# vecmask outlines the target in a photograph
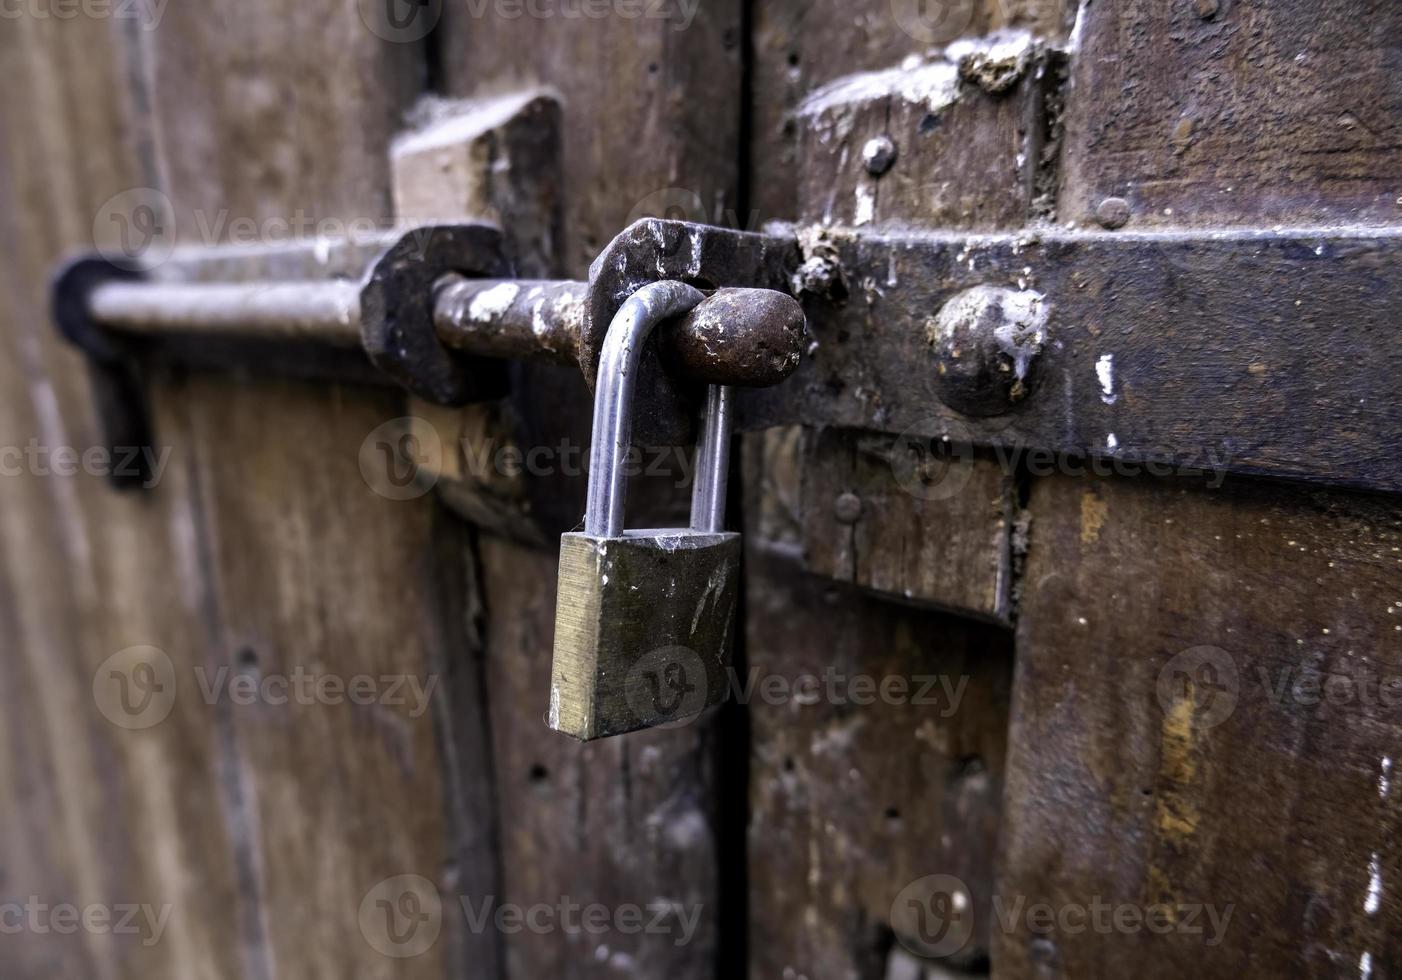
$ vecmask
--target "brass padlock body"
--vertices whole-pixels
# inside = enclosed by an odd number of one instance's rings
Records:
[[[738,597],[741,539],[738,533],[669,529],[625,531],[621,537],[601,538],[582,533],[564,534],[561,541],[554,651],[548,721],[551,728],[585,741],[684,720],[725,699],[728,692],[730,651]]]

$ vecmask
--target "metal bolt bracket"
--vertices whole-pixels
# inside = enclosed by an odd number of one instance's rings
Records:
[[[498,229],[482,224],[422,228],[401,238],[374,263],[360,291],[361,335],[365,351],[374,364],[408,390],[432,402],[448,405],[496,399],[506,393],[506,379],[501,364],[478,358],[468,358],[444,345],[437,335],[434,316],[435,284],[448,273],[471,278],[498,278],[510,275]]]
[[[795,238],[751,233],[681,221],[642,218],[616,237],[599,255],[590,268],[588,315],[580,342],[580,364],[592,389],[598,372],[600,354],[607,328],[624,301],[641,286],[662,280],[677,280],[707,291],[725,287],[749,287],[776,291],[788,295],[790,279],[801,260]],[[638,380],[639,399],[650,408],[635,419],[635,439],[655,445],[678,445],[693,442],[703,391],[702,386],[668,376],[657,357],[644,357]],[[729,362],[731,348],[727,347],[719,363]],[[726,370],[725,383],[736,383]],[[736,357],[750,356],[736,348]],[[781,336],[791,332],[781,329],[776,333]],[[707,379],[717,381],[717,373]]]
[[[151,449],[153,442],[150,416],[145,400],[136,342],[114,335],[97,324],[91,314],[91,297],[98,287],[111,282],[141,282],[146,276],[141,270],[120,266],[98,256],[83,256],[65,263],[58,271],[51,294],[51,314],[62,336],[86,355],[96,413],[106,446],[114,450],[120,448]],[[115,488],[132,490],[149,480],[149,451],[134,454],[131,467],[114,468],[110,477]]]
[[[777,384],[797,369],[806,335],[802,307],[787,293],[725,286],[786,282],[781,250],[792,242],[673,222],[641,222],[606,250],[609,270],[593,283],[501,279],[510,272],[497,228],[484,224],[424,226],[385,237],[375,258],[363,244],[337,243],[333,266],[312,242],[280,250],[194,249],[156,272],[124,269],[90,256],[63,266],[53,285],[54,318],[65,337],[90,356],[95,394],[109,446],[149,446],[152,438],[139,373],[151,359],[215,368],[246,362],[296,376],[369,383],[395,382],[430,402],[447,405],[496,400],[507,393],[507,357],[585,363],[594,312],[608,320],[627,296],[654,279],[680,278],[713,291],[695,309],[647,341],[655,347],[640,372],[641,388],[659,410],[642,415],[641,431],[655,440],[660,418],[676,433],[690,434],[689,402],[667,394],[703,383],[760,387]],[[351,274],[369,260],[369,270],[359,283],[346,279],[289,279],[286,274]],[[679,255],[679,241],[697,252]]]

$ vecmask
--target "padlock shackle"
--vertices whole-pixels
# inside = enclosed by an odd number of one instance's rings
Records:
[[[611,321],[602,348],[596,386],[584,532],[593,537],[614,538],[622,535],[626,489],[625,461],[631,445],[632,425],[632,404],[637,372],[646,339],[662,320],[687,313],[705,298],[699,290],[678,281],[663,281],[646,285],[628,297]],[[693,491],[692,526],[699,530],[720,530],[723,526],[730,425],[730,389],[712,385],[708,397],[708,414],[698,448],[696,484]]]
[[[691,527],[695,530],[717,533],[724,530],[729,454],[732,428],[731,391],[730,386],[712,385],[708,389],[705,423],[697,447],[694,469],[691,514]]]

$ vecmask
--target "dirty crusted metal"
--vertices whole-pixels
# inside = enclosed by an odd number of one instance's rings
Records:
[[[735,392],[736,425],[745,430],[783,424],[834,425],[951,442],[1193,470],[1246,473],[1392,491],[1402,490],[1402,460],[1385,449],[1402,422],[1393,391],[1402,352],[1389,342],[1391,312],[1402,300],[1402,229],[1320,228],[1199,232],[1039,231],[984,235],[774,227],[768,235],[648,218],[623,232],[595,261],[588,287],[564,282],[480,283],[435,277],[442,304],[421,303],[436,332],[413,348],[444,369],[413,389],[461,398],[459,354],[482,319],[471,312],[501,308],[498,333],[484,332],[483,345],[509,357],[527,352],[563,363],[576,348],[587,377],[597,369],[599,331],[630,293],[649,282],[672,278],[707,289],[730,285],[800,293],[811,334],[795,378],[780,389]],[[784,298],[768,295],[744,301],[722,290],[694,312],[640,368],[638,439],[654,445],[690,442],[704,382],[772,383],[792,360],[796,315]],[[94,340],[87,304],[104,277],[130,280],[136,273],[77,264],[64,273],[54,299],[60,328],[93,355],[107,401],[138,388],[131,360],[151,344]],[[204,364],[230,355],[231,346],[169,335],[158,344],[165,356]],[[729,314],[742,306],[761,327],[736,344]],[[133,406],[110,414],[109,428],[129,432],[144,413]],[[409,360],[390,354],[383,326],[375,330],[383,361],[404,375]],[[329,363],[324,352],[305,357],[307,375]],[[362,352],[341,350],[355,360],[368,376]]]
[[[715,291],[689,312],[672,320],[658,333],[659,352],[669,373],[704,383],[759,387],[780,383],[797,369],[806,339],[803,309],[792,296],[774,290],[723,288]],[[570,281],[506,281],[472,280],[451,276],[438,283],[434,315],[440,339],[449,346],[479,355],[537,360],[567,364],[576,363],[587,312],[588,284]]]
[[[75,259],[61,268],[56,281],[63,286],[53,290],[51,314],[62,336],[85,354],[96,415],[103,429],[105,445],[110,449],[149,449],[153,446],[152,429],[141,378],[138,350],[131,344],[101,328],[91,316],[91,297],[103,284],[141,281],[142,273],[93,256]],[[136,452],[133,457],[136,473],[128,473],[126,468],[113,469],[112,485],[123,490],[141,486],[149,480],[149,452]]]
[[[1394,449],[1402,418],[1395,382],[1402,373],[1402,346],[1394,342],[1394,311],[1402,302],[1402,229],[1386,228],[1183,233],[1037,232],[989,236],[904,235],[831,231],[824,238],[852,287],[846,301],[807,296],[806,311],[813,345],[797,375],[779,391],[738,392],[738,426],[754,429],[779,424],[833,425],[1023,451],[1031,448],[1072,457],[1098,456],[1171,470],[1257,474],[1392,491],[1402,490],[1402,459]],[[1044,296],[1045,330],[1034,386],[1000,415],[980,418],[942,403],[948,376],[939,374],[942,352],[929,343],[942,309],[956,294],[983,286]]]
[[[800,262],[795,242],[787,236],[763,235],[680,221],[643,219],[630,226],[610,243],[590,266],[589,314],[580,347],[580,364],[589,383],[594,384],[605,333],[615,313],[630,294],[652,281],[677,280],[707,291],[723,287],[748,287],[788,292],[790,278]],[[638,418],[637,439],[648,444],[683,444],[692,440],[702,393],[701,386],[674,379],[661,369],[657,357],[644,357],[638,381],[639,398],[650,409]]]
[[[434,320],[434,285],[446,274],[475,278],[501,278],[511,273],[503,256],[500,231],[485,224],[468,224],[428,228],[404,237],[375,262],[361,290],[361,336],[365,351],[376,366],[413,393],[435,403],[452,405],[492,399],[506,393],[506,380],[502,365],[480,358],[466,357],[449,349],[438,337]]]
[[[94,256],[73,260],[59,271],[53,287],[54,317],[65,337],[89,354],[95,395],[111,446],[149,446],[151,437],[139,373],[141,364],[152,361],[221,369],[244,366],[296,377],[378,384],[393,380],[436,405],[493,399],[505,394],[505,366],[488,359],[520,358],[575,363],[588,322],[589,286],[580,282],[504,280],[499,231],[485,224],[422,227],[340,243],[318,240],[260,249],[220,248],[184,251],[156,270],[124,269]],[[662,351],[669,369],[707,383],[760,386],[780,383],[797,367],[804,339],[802,307],[787,294],[721,289],[662,333]]]

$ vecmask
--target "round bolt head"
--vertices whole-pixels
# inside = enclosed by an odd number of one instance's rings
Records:
[[[834,516],[840,523],[852,525],[860,518],[863,507],[861,499],[856,494],[849,492],[843,492],[836,497],[834,504]]]
[[[863,159],[866,169],[871,175],[879,177],[889,171],[894,164],[897,154],[896,146],[890,137],[885,134],[871,139],[865,145],[863,151]]]
[[[1038,357],[1046,342],[1049,308],[1045,298],[1040,292],[985,285],[969,288],[952,296],[926,324],[926,337],[935,355],[934,392],[946,406],[967,416],[986,417],[1006,413],[1029,394],[1034,384]]]
[[[1131,215],[1131,209],[1128,201],[1120,197],[1107,197],[1100,202],[1096,208],[1095,215],[1097,222],[1105,228],[1112,230],[1120,228],[1127,224]]]

